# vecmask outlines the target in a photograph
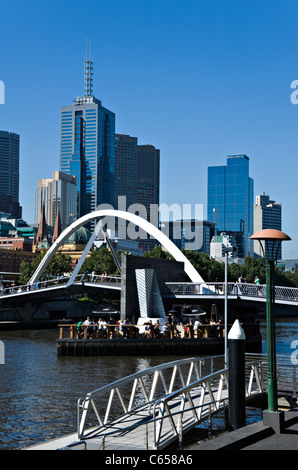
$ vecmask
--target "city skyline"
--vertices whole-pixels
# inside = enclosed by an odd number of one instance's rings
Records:
[[[92,55],[94,62],[94,94],[116,113],[116,133],[137,135],[140,144],[152,144],[161,151],[160,204],[202,204],[207,211],[207,167],[213,165],[219,165],[228,154],[247,154],[250,158],[250,174],[255,182],[255,195],[264,192],[283,204],[283,229],[293,240],[283,246],[283,258],[298,258],[298,223],[293,216],[296,209],[296,176],[298,109],[291,101],[291,84],[298,76],[295,18],[298,8],[294,1],[276,2],[229,2],[161,1],[86,1],[62,2],[40,3],[32,0],[25,4],[18,0],[12,4],[7,2],[1,5],[2,14],[6,19],[0,32],[2,61],[0,79],[5,85],[5,103],[0,105],[0,129],[20,134],[20,204],[23,208],[23,218],[32,224],[34,218],[34,191],[38,181],[59,169],[59,108],[83,93],[84,87],[83,69],[86,36],[92,41]]]

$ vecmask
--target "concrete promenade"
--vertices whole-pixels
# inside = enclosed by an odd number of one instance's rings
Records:
[[[283,432],[279,433],[275,433],[271,427],[264,425],[262,421],[247,425],[237,430],[229,432],[203,443],[193,445],[188,447],[188,450],[226,451],[235,450],[298,450],[298,408],[296,408],[285,412],[285,426]]]

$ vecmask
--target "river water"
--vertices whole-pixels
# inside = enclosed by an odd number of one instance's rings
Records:
[[[4,345],[4,364],[0,364],[0,449],[18,449],[39,443],[45,440],[66,434],[76,432],[76,406],[78,398],[104,385],[136,372],[162,363],[181,358],[166,356],[136,357],[57,357],[57,350],[56,341],[58,334],[58,330],[14,331],[0,332],[0,339]],[[290,318],[276,320],[277,354],[290,355],[294,351],[291,347],[292,341],[298,340],[298,320]],[[265,320],[260,322],[263,339],[263,352],[266,353]]]

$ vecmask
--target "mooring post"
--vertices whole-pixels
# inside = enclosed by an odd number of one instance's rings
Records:
[[[229,425],[231,431],[239,428],[245,426],[246,422],[245,403],[245,334],[243,329],[240,324],[239,320],[236,320],[233,325],[228,335],[228,350],[229,356],[228,367],[229,369],[228,374],[229,378],[228,382],[229,404]]]

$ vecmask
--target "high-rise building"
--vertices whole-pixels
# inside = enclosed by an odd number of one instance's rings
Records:
[[[118,207],[118,196],[126,196],[126,207],[129,208],[129,206],[137,202],[137,153],[138,139],[129,135],[121,134],[115,134],[115,170],[114,193],[115,200],[114,205],[116,210]]]
[[[180,250],[182,249],[206,253],[210,256],[210,244],[215,232],[215,224],[208,221],[200,221],[193,219],[187,219],[183,220],[167,221],[160,223],[160,228]]]
[[[140,216],[146,217],[148,221],[152,222],[154,225],[159,226],[159,216],[158,212],[159,208],[159,186],[160,164],[160,150],[155,148],[153,145],[146,144],[144,145],[138,145],[137,150],[137,203],[143,207],[143,210]],[[149,251],[155,247],[157,243],[155,239],[142,240],[145,251]]]
[[[61,127],[60,168],[62,172],[76,176],[77,188],[77,213],[79,217],[96,210],[97,206],[104,203],[114,205],[114,158],[115,136],[115,114],[102,106],[102,102],[93,96],[93,64],[91,59],[85,61],[85,92],[83,97],[77,97],[72,105],[61,107]]]
[[[273,229],[282,230],[282,205],[281,203],[270,200],[269,196],[264,193],[256,196],[256,203],[254,206],[254,233],[264,229]],[[266,255],[266,248],[264,253],[259,241],[255,240],[254,243],[254,251],[258,256],[262,256]],[[278,252],[278,259],[282,259],[282,249],[280,245]],[[270,241],[268,247],[270,250],[271,243]]]
[[[19,158],[20,136],[14,133],[5,131],[0,131],[0,211],[8,213],[14,218],[22,218],[22,209],[19,203]]]
[[[227,166],[220,166],[208,167],[208,220],[212,221],[216,223],[218,232],[225,232],[225,234],[234,236],[236,240],[238,256],[242,258],[253,255],[253,245],[250,237],[253,233],[253,209],[254,183],[253,179],[249,177],[249,157],[245,155],[227,155]]]
[[[77,197],[76,178],[74,176],[57,171],[53,171],[53,178],[43,179],[39,180],[35,195],[35,225],[39,224],[43,208],[44,206],[44,212],[46,224],[49,226],[54,227],[56,221],[58,210],[60,215],[61,228],[64,229],[77,219]]]
[[[150,204],[154,204],[159,205],[159,185],[160,163],[160,150],[151,145],[145,144],[147,145],[138,145],[137,150],[137,202],[144,205],[149,212],[150,210]]]

